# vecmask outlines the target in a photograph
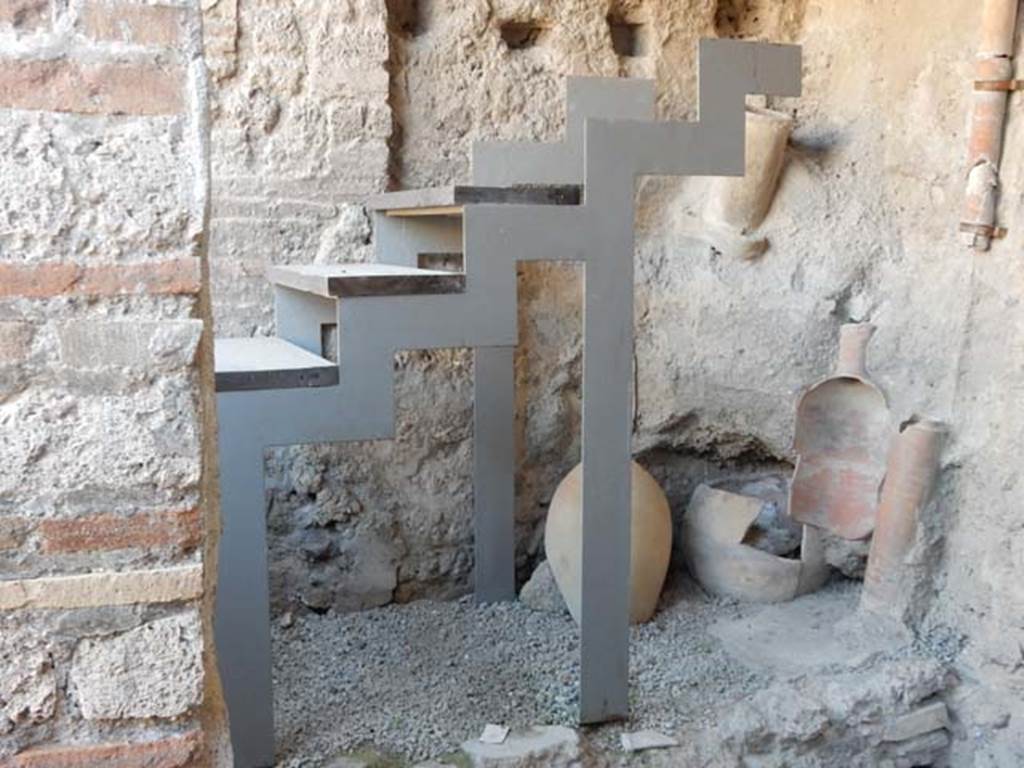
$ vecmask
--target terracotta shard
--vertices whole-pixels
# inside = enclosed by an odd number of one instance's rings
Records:
[[[782,602],[813,591],[820,587],[827,578],[829,570],[824,560],[818,532],[809,526],[804,526],[800,560],[780,557],[741,543],[756,518],[763,502],[756,498],[702,485],[695,490],[685,516],[682,535],[682,548],[688,569],[697,581],[709,592],[751,602]]]
[[[835,374],[807,390],[798,403],[794,444],[798,459],[790,491],[790,514],[794,520],[821,528],[847,539],[862,539],[874,529],[880,485],[885,472],[886,452],[892,430],[890,416],[883,393],[868,379],[865,367],[866,348],[875,327],[869,324],[848,324],[841,327],[838,362]]]

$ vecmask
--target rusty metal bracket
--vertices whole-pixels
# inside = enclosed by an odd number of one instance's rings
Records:
[[[975,91],[986,91],[1009,92],[1024,89],[1024,80],[1016,79],[1010,79],[1008,80],[975,80],[973,86]]]
[[[959,225],[959,232],[978,235],[986,237],[990,239],[999,239],[1004,238],[1007,234],[1007,228],[999,226],[991,226],[973,223],[961,222]]]

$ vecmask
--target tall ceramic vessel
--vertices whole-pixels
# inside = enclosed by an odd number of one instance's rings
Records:
[[[844,324],[840,330],[838,363],[834,374],[806,391],[798,403],[794,444],[798,459],[790,490],[790,513],[793,519],[831,532],[846,539],[862,539],[871,533],[875,524],[879,491],[886,465],[886,455],[891,433],[891,420],[884,396],[868,377],[865,365],[867,346],[876,327],[866,324]]]
[[[928,579],[920,574],[923,564],[914,562],[912,552],[917,541],[922,512],[934,494],[939,468],[939,459],[945,435],[945,426],[938,422],[928,420],[909,423],[893,441],[879,507],[877,523],[871,545],[860,606],[872,612],[886,614],[903,621],[913,609],[920,587]]]
[[[656,480],[637,463],[631,462],[631,520],[630,621],[635,624],[645,622],[653,616],[667,572],[672,549],[672,523],[668,500]],[[577,465],[559,484],[551,501],[545,527],[545,550],[557,585],[573,618],[580,622],[582,546],[582,465]]]

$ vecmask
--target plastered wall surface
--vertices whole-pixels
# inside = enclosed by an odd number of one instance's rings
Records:
[[[564,78],[568,73],[656,77],[662,116],[684,118],[695,113],[695,41],[718,34],[800,43],[804,48],[804,96],[770,103],[797,120],[777,196],[759,235],[771,241],[769,251],[753,262],[707,243],[700,214],[708,181],[646,179],[637,191],[637,381],[636,456],[663,482],[678,520],[697,482],[790,466],[794,403],[801,388],[830,372],[840,323],[867,319],[880,327],[869,349],[868,366],[899,418],[924,414],[949,422],[936,523],[944,536],[924,630],[960,648],[962,728],[953,753],[966,765],[1011,765],[1023,741],[1024,605],[1020,471],[1022,342],[1021,187],[1019,96],[1011,100],[999,221],[1009,233],[986,255],[964,251],[955,238],[965,174],[966,120],[981,5],[966,0],[881,2],[508,2],[269,2],[222,0],[205,4],[212,91],[213,211],[211,245],[214,317],[220,334],[269,333],[272,303],[261,274],[268,263],[368,260],[372,233],[358,200],[377,190],[464,180],[471,143],[482,138],[555,139],[561,131]],[[428,595],[447,596],[466,591],[470,572],[470,358],[458,350],[398,356],[398,440],[386,443],[290,448],[267,456],[274,600],[277,610],[347,610]],[[569,266],[536,265],[520,268],[520,344],[517,360],[521,469],[517,515],[523,576],[540,551],[539,527],[557,481],[578,460],[580,275]]]
[[[211,326],[205,258],[208,194],[205,81],[198,5],[188,2],[156,3],[14,0],[0,3],[0,764],[6,767],[230,766],[210,628],[216,536],[216,478],[209,439],[213,428]]]

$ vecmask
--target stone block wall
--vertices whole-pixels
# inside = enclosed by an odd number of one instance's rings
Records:
[[[210,610],[214,593],[216,512],[210,317],[205,261],[207,212],[206,91],[197,3],[117,0],[1,0],[0,5],[0,765],[16,768],[182,767],[230,765],[212,645]]]

